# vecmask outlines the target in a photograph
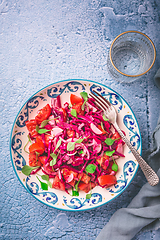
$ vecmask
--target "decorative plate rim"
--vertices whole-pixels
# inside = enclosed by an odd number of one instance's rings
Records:
[[[42,201],[41,199],[37,198],[34,194],[30,192],[28,188],[24,185],[19,176],[16,169],[15,168],[13,159],[12,155],[11,146],[12,136],[15,124],[18,116],[23,108],[30,99],[43,90],[51,86],[56,84],[65,82],[70,81],[89,82],[103,86],[105,88],[107,88],[116,94],[121,97],[121,98],[127,105],[135,119],[137,124],[137,128],[139,132],[140,142],[140,156],[142,153],[142,139],[140,130],[138,122],[136,117],[132,109],[126,100],[117,92],[111,88],[106,85],[102,83],[97,82],[92,80],[84,79],[76,79],[72,78],[74,79],[67,79],[58,81],[50,84],[40,89],[30,96],[21,107],[16,116],[13,123],[10,135],[9,144],[10,152],[10,156],[13,168],[16,175],[18,179],[21,184],[29,194],[41,203],[47,206],[58,210],[75,212],[80,211],[86,211],[93,210],[93,209],[101,207],[106,204],[113,200],[123,193],[126,188],[130,185],[136,174],[138,170],[139,166],[138,162],[137,164],[137,168],[134,173],[131,180],[117,195],[105,202],[97,206],[93,206],[89,208],[85,209],[67,209],[59,208],[55,206],[48,205],[47,203]]]

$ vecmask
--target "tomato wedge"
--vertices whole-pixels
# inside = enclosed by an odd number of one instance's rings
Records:
[[[42,154],[43,153],[45,149],[40,146],[39,143],[36,142],[36,143],[31,144],[29,147],[29,152],[32,153],[32,152],[36,153],[36,152],[40,154]]]
[[[63,117],[63,121],[66,122],[67,120],[67,114],[65,109],[64,108],[60,108],[59,111],[62,112]]]
[[[72,106],[72,109],[75,109],[78,115],[84,115],[84,110],[82,110],[82,106],[83,102],[79,102],[81,103],[78,103]]]
[[[90,180],[90,178],[87,174],[83,173],[80,173],[78,176],[79,180],[81,177],[81,181],[85,183],[86,184],[88,184]]]
[[[117,183],[117,180],[115,176],[113,175],[103,175],[99,177],[98,176],[98,181],[101,186],[105,186],[108,187],[113,185]]]
[[[42,121],[47,120],[51,113],[51,108],[49,104],[48,104],[40,110],[38,114],[35,118],[36,122],[37,120],[38,125],[40,125]]]
[[[111,139],[120,139],[121,138],[118,132],[116,132],[112,135]]]
[[[83,182],[80,182],[78,186],[78,188],[82,191],[83,191],[87,193],[96,186],[96,184],[92,182],[90,182],[87,184]]]
[[[70,101],[72,105],[73,105],[83,102],[83,99],[82,98],[77,96],[73,94],[71,94],[70,97]]]
[[[59,189],[59,190],[63,190],[64,192],[65,188],[65,184],[62,182],[61,181],[57,175],[56,175],[53,181],[52,188]]]
[[[37,121],[34,119],[30,120],[29,120],[25,122],[27,128],[31,137],[31,138],[35,138],[39,135],[38,134],[36,130]]]
[[[40,166],[42,165],[38,158],[37,159],[36,153],[32,152],[33,153],[29,153],[29,166],[33,167]]]

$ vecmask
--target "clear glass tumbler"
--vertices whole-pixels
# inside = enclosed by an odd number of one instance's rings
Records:
[[[114,79],[120,82],[128,83],[132,82],[147,73],[152,67],[155,61],[156,56],[156,52],[154,44],[148,36],[140,32],[136,31],[126,31],[117,36],[112,43],[110,49],[107,61],[107,65],[109,73],[113,79]]]

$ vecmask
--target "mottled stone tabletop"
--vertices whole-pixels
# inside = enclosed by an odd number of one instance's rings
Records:
[[[151,134],[156,126],[160,110],[160,91],[154,84],[154,76],[160,65],[160,0],[154,0],[82,0],[0,0],[0,57],[1,61],[0,74],[0,149],[1,153],[0,166],[0,187],[1,191],[0,200],[0,239],[69,239],[94,240],[113,214],[118,209],[127,206],[146,181],[140,169],[127,189],[117,198],[107,204],[89,211],[75,212],[61,211],[44,205],[31,196],[22,186],[16,176],[11,163],[9,142],[12,125],[19,110],[31,95],[49,84],[66,79],[87,79],[102,83],[113,89],[125,98],[133,110],[138,121],[142,137],[142,154],[144,158],[151,143]],[[106,61],[108,52],[112,41],[117,35],[126,30],[136,30],[141,31],[149,36],[155,44],[157,55],[156,61],[152,69],[143,77],[131,84],[122,84],[116,82],[108,75]],[[136,235],[134,240],[152,239],[156,240],[160,239],[160,230],[156,231],[141,232]]]

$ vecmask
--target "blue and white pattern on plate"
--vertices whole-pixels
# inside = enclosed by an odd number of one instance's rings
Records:
[[[28,164],[28,154],[23,150],[28,140],[28,132],[25,125],[25,121],[33,119],[37,113],[37,111],[48,103],[51,104],[51,99],[61,95],[61,103],[69,102],[69,98],[71,93],[79,94],[80,92],[85,91],[88,93],[94,90],[98,91],[103,96],[114,105],[118,112],[118,123],[121,129],[126,133],[127,137],[130,141],[140,153],[142,148],[140,130],[136,119],[131,109],[125,100],[118,93],[106,86],[92,81],[84,80],[75,80],[67,80],[55,83],[40,90],[29,99],[20,110],[13,125],[10,142],[10,150],[13,168],[18,178],[21,183],[31,195],[44,204],[62,210],[77,211],[93,209],[93,208],[101,206],[105,204],[113,199],[123,192],[130,183],[135,175],[138,168],[138,163],[125,145],[124,152],[125,157],[117,160],[119,170],[117,173],[117,184],[107,189],[96,187],[92,190],[91,198],[86,200],[86,194],[80,191],[79,197],[73,197],[65,192],[51,188],[47,191],[42,190],[39,182],[35,175],[31,175],[27,177],[20,171],[25,164]]]

